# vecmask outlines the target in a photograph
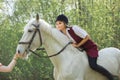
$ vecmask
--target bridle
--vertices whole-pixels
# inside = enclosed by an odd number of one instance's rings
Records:
[[[72,43],[73,42],[68,42],[58,53],[48,56],[43,56],[37,55],[39,54],[34,51],[30,49],[30,48],[35,36],[36,36],[36,35],[38,31],[40,42],[40,46],[42,46],[42,40],[41,33],[39,28],[40,24],[37,25],[33,24],[32,24],[35,28],[35,30],[30,41],[28,42],[19,42],[19,44],[28,44],[28,46],[26,50],[24,51],[28,53],[29,52],[31,52],[36,55],[40,57],[44,57],[47,58],[51,57],[56,56],[62,52],[68,45]],[[37,49],[40,50],[44,50],[44,48],[39,49],[41,48]]]
[[[38,32],[40,41],[40,45],[42,45],[42,42],[41,33],[39,29],[39,23],[38,25],[32,24],[35,28],[35,30],[33,34],[31,39],[29,40],[31,41],[25,42],[19,42],[19,44],[28,44],[28,46],[26,50],[25,51],[27,52],[32,51],[30,48],[35,36],[36,36],[37,31]]]

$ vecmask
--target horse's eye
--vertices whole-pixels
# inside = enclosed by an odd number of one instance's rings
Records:
[[[28,30],[28,32],[32,32],[34,30]]]

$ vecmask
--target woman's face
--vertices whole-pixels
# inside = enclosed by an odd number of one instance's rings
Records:
[[[62,31],[62,30],[66,29],[66,26],[64,22],[62,21],[56,21],[56,27],[57,29]]]

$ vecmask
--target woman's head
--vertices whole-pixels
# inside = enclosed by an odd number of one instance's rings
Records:
[[[62,30],[67,27],[68,22],[68,18],[64,15],[62,14],[57,17],[55,23],[56,21],[56,27],[58,30]]]
[[[68,18],[63,14],[59,15],[56,19],[56,23],[58,21],[61,21],[65,23],[66,24],[68,24]]]

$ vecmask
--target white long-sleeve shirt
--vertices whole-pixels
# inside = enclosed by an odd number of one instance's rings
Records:
[[[80,27],[79,27],[76,25],[75,24],[72,28],[76,35],[77,35],[82,38],[85,38],[88,34],[85,30]],[[67,35],[70,39],[72,41],[76,43],[76,42],[71,36],[68,31],[70,28],[66,28],[66,33]]]

